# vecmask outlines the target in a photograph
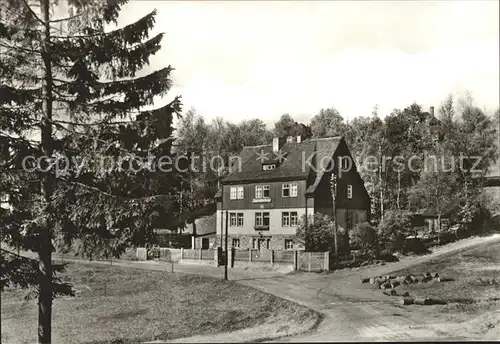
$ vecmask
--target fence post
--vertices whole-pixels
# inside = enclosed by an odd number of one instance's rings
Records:
[[[270,253],[270,262],[272,266],[274,263],[274,250],[271,250]]]
[[[308,272],[311,272],[311,252],[308,252]]]
[[[199,252],[199,260],[202,260],[202,250],[200,247]]]
[[[329,271],[329,253],[328,251],[324,253],[324,258],[325,270],[328,271]]]
[[[219,267],[217,266],[219,266],[218,263],[218,256],[219,250],[218,248],[214,250],[214,258],[215,266]]]
[[[293,261],[294,271],[297,271],[298,269],[298,251],[296,250],[292,251],[294,252],[293,257]]]
[[[252,250],[253,249],[249,248],[249,262],[252,262]]]
[[[180,255],[180,260],[184,260],[183,259],[184,248],[181,248]]]

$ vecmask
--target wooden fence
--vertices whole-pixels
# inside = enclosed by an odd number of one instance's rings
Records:
[[[269,250],[265,251],[253,250],[234,250],[233,256],[233,260],[237,262],[253,262],[268,263],[275,264],[273,263],[288,264],[294,264],[294,259],[295,251]]]
[[[240,266],[244,263],[260,265],[270,265],[288,265],[292,269],[298,271],[308,271],[308,272],[329,270],[330,264],[329,252],[318,252],[288,251],[282,250],[278,251],[270,250],[261,251],[257,250],[234,250],[229,250],[229,266],[233,268],[234,262],[238,262]],[[153,249],[149,258],[170,261],[177,261],[194,264],[210,264],[219,265],[219,253],[217,249],[186,249],[157,248]],[[138,259],[143,260],[147,259],[143,248],[137,248]]]
[[[313,272],[327,271],[330,269],[329,258],[329,252],[315,252],[297,251],[298,255],[297,260],[296,258],[297,264],[296,270],[302,271]]]

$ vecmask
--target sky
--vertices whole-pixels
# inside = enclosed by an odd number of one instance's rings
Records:
[[[403,108],[415,101],[427,109],[431,106],[438,107],[449,93],[460,96],[468,90],[479,107],[492,112],[499,106],[499,1],[460,1],[317,1],[161,1],[132,0],[121,12],[119,26],[129,24],[156,8],[158,12],[154,32],[165,32],[161,51],[152,59],[149,72],[171,64],[175,68],[170,96],[157,101],[159,106],[181,94],[185,111],[192,107],[207,119],[219,116],[234,123],[249,118],[259,118],[270,125],[287,112],[297,121],[307,121],[322,108],[334,107],[348,120],[358,116],[369,116],[376,103],[382,117],[396,108]]]

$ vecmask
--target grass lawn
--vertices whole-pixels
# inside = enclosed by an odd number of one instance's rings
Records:
[[[461,324],[455,328],[457,333],[468,334],[472,333],[478,335],[477,339],[482,339],[482,335],[496,327],[495,331],[499,330],[500,322],[500,242],[486,244],[451,255],[420,264],[411,268],[397,271],[390,274],[399,275],[417,274],[437,272],[441,277],[449,278],[454,280],[443,282],[432,281],[425,283],[397,286],[397,290],[403,292],[408,291],[410,295],[424,298],[429,297],[447,301],[448,305],[422,306],[414,305],[402,307],[424,322],[437,324],[450,323]],[[488,284],[480,281],[480,278],[484,280],[496,280],[499,284]]]
[[[95,267],[69,263],[67,270],[63,275],[64,279],[73,283],[77,292],[76,297],[61,298],[54,300],[53,315],[53,343],[127,343],[159,339],[169,339],[237,330],[275,321],[306,321],[316,318],[317,314],[306,308],[236,283],[202,276],[112,267]],[[24,301],[26,291],[10,290],[2,293],[1,317],[2,325],[2,343],[35,343],[37,338],[37,307],[36,300]]]

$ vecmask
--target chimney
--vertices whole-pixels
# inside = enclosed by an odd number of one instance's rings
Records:
[[[273,137],[273,152],[278,152],[280,147],[279,146],[279,141],[280,141],[278,137]]]
[[[301,136],[299,135],[297,135],[296,139],[296,143],[301,143]]]
[[[282,146],[285,142],[285,138],[275,137],[273,137],[273,142],[272,149],[273,147],[273,152],[277,152],[276,153],[280,150]]]
[[[434,106],[431,106],[429,112],[432,117],[434,117]]]

